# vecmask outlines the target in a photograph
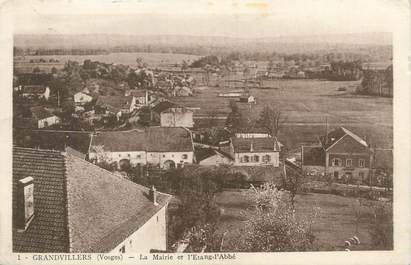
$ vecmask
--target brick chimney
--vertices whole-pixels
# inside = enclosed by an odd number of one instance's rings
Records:
[[[17,186],[17,203],[16,216],[15,214],[17,228],[20,233],[26,230],[30,223],[33,219],[34,215],[34,179],[30,176],[19,180]]]
[[[153,203],[154,205],[158,205],[157,200],[157,194],[156,190],[154,186],[153,185],[149,191],[149,198]]]

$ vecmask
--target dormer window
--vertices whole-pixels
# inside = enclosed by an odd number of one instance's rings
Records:
[[[17,211],[16,218],[18,231],[22,232],[26,230],[33,219],[34,215],[34,179],[31,177],[27,177],[18,181],[17,194]]]

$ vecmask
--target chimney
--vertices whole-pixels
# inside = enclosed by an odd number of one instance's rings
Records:
[[[157,206],[158,205],[157,200],[157,194],[156,190],[154,186],[153,185],[149,191],[149,198],[154,204],[155,205]]]
[[[253,142],[251,142],[250,147],[250,152],[253,152],[254,150],[253,146]]]
[[[27,228],[33,219],[34,215],[34,180],[31,176],[18,180],[17,189],[17,205],[16,222],[17,228],[19,232],[24,232]]]

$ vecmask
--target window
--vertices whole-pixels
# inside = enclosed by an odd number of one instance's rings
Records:
[[[270,162],[271,158],[271,156],[269,155],[264,155],[263,158],[263,162]]]
[[[352,159],[347,159],[346,162],[346,167],[352,167]]]
[[[141,159],[141,155],[136,155],[137,160],[138,159]]]
[[[121,157],[121,154],[117,155],[120,157]]]
[[[245,155],[243,158],[243,162],[246,163],[250,162],[249,161],[249,156]]]
[[[126,155],[129,157],[132,155],[128,154]]]
[[[255,162],[259,162],[259,156],[258,155],[254,155],[254,160]]]
[[[188,157],[188,155],[187,154],[183,154],[182,157],[182,159],[187,159]]]
[[[332,166],[341,166],[342,164],[341,159],[337,158],[333,158],[335,159],[332,159]]]
[[[159,218],[160,217],[156,216],[156,221],[159,222]]]
[[[165,158],[165,155],[163,153],[163,158]]]
[[[365,160],[363,159],[359,159],[359,167],[365,167]]]

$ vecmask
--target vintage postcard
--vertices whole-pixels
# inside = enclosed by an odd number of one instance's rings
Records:
[[[0,264],[7,264],[233,264],[410,264],[410,85],[409,74],[409,1],[362,0],[315,0],[297,1],[261,0],[151,1],[145,0],[31,1],[5,1],[0,4],[1,58],[1,191]]]

